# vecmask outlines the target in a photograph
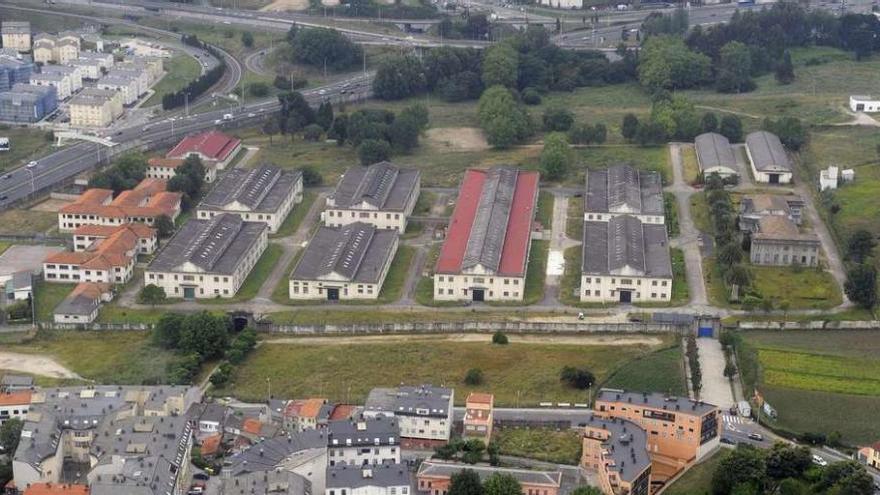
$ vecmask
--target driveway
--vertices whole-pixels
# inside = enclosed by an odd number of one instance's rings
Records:
[[[698,338],[697,343],[699,363],[702,374],[702,386],[700,399],[708,403],[716,405],[725,410],[732,406],[735,402],[728,379],[723,374],[726,363],[725,358],[720,342],[713,338]]]
[[[680,232],[679,236],[670,241],[670,246],[682,249],[684,254],[691,307],[699,306],[706,307],[708,303],[702,269],[702,258],[700,253],[701,237],[693,221],[690,209],[690,199],[696,190],[685,182],[683,176],[683,166],[681,154],[681,145],[672,142],[669,146],[673,168],[673,185],[666,189],[675,196],[678,209],[679,226]]]
[[[563,192],[557,191],[552,191],[554,198],[554,204],[551,225],[551,238],[545,277],[545,287],[542,305],[559,305],[559,286],[565,265],[564,253],[567,248],[580,244],[566,236],[566,225],[568,218],[568,210],[569,196]]]

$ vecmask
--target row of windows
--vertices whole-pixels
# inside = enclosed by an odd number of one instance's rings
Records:
[[[164,280],[165,276],[161,273],[155,274],[150,272],[147,276],[149,280]],[[191,275],[182,275],[184,281],[195,281],[195,276]],[[213,276],[213,282],[218,283],[220,282],[221,277],[217,276]],[[229,276],[223,276],[221,280],[225,283],[229,282]],[[205,277],[201,275],[197,277],[199,282],[203,282]],[[177,274],[173,274],[173,281],[178,281],[179,279]]]
[[[503,297],[512,297],[519,298],[519,291],[502,291]],[[445,295],[454,295],[454,289],[450,288],[445,289]],[[440,296],[444,295],[444,288],[437,288],[437,295]],[[464,296],[468,296],[468,289],[461,289]],[[494,291],[490,290],[488,293],[488,297],[494,297]]]
[[[595,297],[601,297],[601,290],[590,290],[588,289],[584,291],[584,295],[588,297],[592,296]],[[649,294],[651,299],[658,299],[658,293],[653,292]],[[661,299],[666,299],[667,297],[666,293],[659,293],[659,297]],[[637,298],[641,297],[640,292],[636,292],[635,297]],[[611,290],[611,296],[613,297],[615,292],[616,291]]]
[[[590,284],[594,282],[597,284],[601,284],[602,278],[600,277],[593,278],[591,277],[584,277],[584,284]],[[633,285],[633,279],[620,279],[620,285]],[[668,281],[664,280],[661,280],[659,286],[665,287],[668,285]],[[651,280],[651,286],[658,286],[658,280]],[[636,284],[634,285],[640,286],[643,279],[636,279]],[[611,278],[611,284],[617,284],[617,278]]]
[[[327,210],[328,217],[334,217],[341,218],[344,216],[344,212],[341,211]],[[391,219],[400,220],[400,214],[398,213],[393,214],[389,213],[386,213],[386,219],[390,220]],[[371,218],[371,212],[358,212],[357,218]],[[372,216],[373,220],[378,218],[379,213],[373,211]],[[355,211],[350,211],[350,218],[356,218]]]
[[[441,283],[447,281],[451,283],[455,282],[455,276],[449,276],[437,275],[438,283]],[[509,279],[504,277],[503,282],[504,285],[510,285],[511,283],[514,285],[519,285],[520,280],[517,278]],[[486,283],[486,277],[472,277],[472,283],[477,283],[481,284]],[[494,278],[488,278],[488,284],[494,284]],[[463,283],[468,283],[468,277],[463,277]]]

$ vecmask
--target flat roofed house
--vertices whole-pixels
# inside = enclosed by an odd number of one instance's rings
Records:
[[[591,479],[598,481],[598,487],[605,495],[649,495],[651,491],[651,459],[648,452],[647,433],[643,428],[632,422],[616,418],[604,419],[591,415],[583,424],[581,467],[594,475]]]
[[[698,135],[695,139],[695,150],[698,164],[700,171],[706,179],[713,174],[715,174],[722,178],[738,175],[737,167],[737,163],[733,149],[728,139],[724,136],[717,133],[711,132]]]
[[[642,171],[630,165],[620,164],[605,169],[587,170],[585,182],[584,221],[606,221],[620,215],[629,215],[640,219],[643,223],[664,224],[664,208],[661,175],[654,171]]]
[[[716,449],[720,443],[721,423],[721,413],[719,407],[704,402],[654,393],[629,392],[613,389],[601,389],[597,395],[594,407],[594,415],[600,418],[624,420],[634,423],[648,432],[647,447],[652,459],[651,477],[653,481],[665,482],[687,466],[702,459]],[[658,432],[676,432],[663,435]]]
[[[471,392],[467,397],[466,402],[462,436],[467,439],[475,438],[482,440],[487,446],[490,442],[492,433],[494,416],[493,410],[494,406],[494,395],[486,393]]]
[[[302,172],[298,171],[286,171],[271,165],[262,165],[253,169],[234,168],[228,171],[205,196],[196,208],[196,218],[207,219],[221,213],[231,213],[241,216],[244,220],[265,222],[269,228],[270,233],[276,233],[296,203],[302,202],[303,186]]]
[[[170,151],[166,154],[166,158],[179,159],[184,159],[191,155],[198,156],[206,167],[212,166],[219,170],[224,170],[239,152],[242,148],[240,140],[216,130],[212,130],[187,136],[182,140]]]
[[[511,168],[495,168],[487,170],[470,169],[466,172],[444,242],[435,267],[434,280],[434,299],[439,300],[509,301],[522,301],[525,295],[525,281],[531,245],[531,231],[535,216],[538,192],[539,174],[533,171],[523,171]]]
[[[474,465],[429,459],[421,463],[416,475],[418,491],[432,495],[443,495],[448,492],[452,477],[465,469],[474,471],[482,482],[495,474],[512,476],[520,483],[523,495],[558,495],[561,486],[562,476],[562,471],[547,471],[478,465]]]
[[[237,292],[266,248],[268,241],[268,228],[264,222],[247,222],[237,215],[222,213],[209,220],[190,219],[183,225],[158,253],[145,272],[145,284],[154,284],[163,288],[169,297],[182,297],[188,299],[200,298],[233,297]]]
[[[306,248],[289,281],[289,298],[298,300],[311,299],[341,300],[360,299],[377,299],[398,248],[397,232],[358,222],[340,227],[319,227]]]
[[[587,302],[667,302],[671,298],[673,277],[666,229],[665,225],[643,223],[633,215],[614,216],[610,221],[584,221],[580,300]]]
[[[53,309],[53,319],[55,323],[89,324],[97,318],[101,303],[112,300],[112,294],[109,283],[81,282]]]
[[[356,222],[370,223],[381,229],[396,229],[401,235],[405,232],[408,219],[412,213],[420,192],[420,170],[400,168],[389,162],[381,162],[367,167],[355,167],[348,169],[337,185],[333,195],[328,198],[326,208],[322,215],[324,223],[328,227],[341,226]]]
[[[16,83],[8,91],[0,92],[0,121],[23,123],[33,123],[39,121],[56,110],[58,106],[57,90],[53,87]]]
[[[31,50],[32,38],[30,22],[24,21],[5,21],[0,24],[0,38],[2,38],[2,44],[4,48],[13,49],[23,53]]]
[[[746,150],[755,181],[760,183],[781,184],[791,183],[793,175],[791,162],[780,140],[776,135],[766,131],[758,131],[746,135]]]

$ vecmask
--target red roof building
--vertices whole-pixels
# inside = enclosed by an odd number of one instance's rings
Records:
[[[30,485],[21,493],[24,495],[89,495],[90,492],[88,486],[79,484],[44,483],[35,483]]]
[[[26,416],[31,402],[32,392],[29,390],[20,390],[22,391],[4,392],[0,392],[0,425],[2,425],[6,420],[16,418],[23,420]]]
[[[108,236],[95,236],[93,242],[83,249],[71,252],[66,251],[52,254],[43,261],[44,279],[51,282],[77,282],[126,283],[132,276],[137,255],[141,247],[141,236],[133,229],[122,226]],[[155,242],[155,234],[151,237]]]
[[[191,155],[199,156],[205,166],[212,166],[218,169],[223,170],[241,149],[241,141],[216,130],[212,130],[201,133],[190,135],[181,140],[165,157],[169,159],[184,159]]]
[[[166,191],[167,181],[153,178],[146,178],[133,189],[121,192],[114,200],[112,190],[104,189],[88,189],[73,202],[59,209],[59,230],[63,232],[71,232],[84,225],[120,226],[126,223],[137,222],[152,225],[157,217],[165,215],[174,220],[180,214],[182,193]]]
[[[539,178],[538,172],[504,168],[485,170],[470,169],[466,172],[444,242],[435,267],[434,283],[436,300],[472,300],[521,301],[524,296],[525,282],[531,242],[531,229],[536,212]]]

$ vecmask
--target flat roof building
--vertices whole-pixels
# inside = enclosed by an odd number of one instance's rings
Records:
[[[400,168],[389,162],[381,162],[367,167],[355,167],[348,169],[337,185],[336,190],[327,200],[326,210],[322,214],[324,224],[329,227],[337,227],[356,222],[369,223],[384,229],[396,229],[401,235],[405,232],[408,218],[412,213],[420,192],[420,170]]]
[[[19,123],[34,123],[39,121],[56,110],[58,105],[57,90],[53,87],[40,86],[25,84],[14,84],[10,91],[0,92],[0,121]]]
[[[605,169],[587,170],[585,176],[584,221],[606,221],[620,215],[629,215],[640,219],[643,223],[664,224],[664,208],[661,175],[654,171],[643,171],[627,164],[619,164]]]
[[[202,298],[233,297],[237,292],[266,248],[268,240],[266,223],[245,221],[239,216],[225,213],[208,220],[190,219],[183,225],[158,253],[145,271],[144,284],[153,284],[163,288],[168,296],[187,299]]]
[[[536,212],[539,178],[539,173],[509,168],[495,168],[487,170],[470,169],[466,172],[442,248],[435,266],[434,281],[434,300],[513,301],[522,301],[525,295],[525,280],[531,245],[531,232]]]
[[[303,186],[302,172],[283,170],[275,166],[265,164],[253,169],[234,168],[228,171],[205,196],[196,209],[196,218],[207,219],[221,213],[231,213],[241,216],[244,220],[265,222],[269,228],[270,233],[276,233],[296,203],[302,202]]]
[[[711,132],[698,135],[695,139],[695,150],[698,164],[700,171],[706,179],[713,174],[716,174],[722,178],[738,175],[737,163],[733,149],[728,139],[724,136],[717,133]]]
[[[350,494],[355,495],[410,495],[411,480],[408,464],[392,463],[383,463],[375,465],[365,466],[340,464],[327,468],[326,477],[326,484],[324,495]]]
[[[21,53],[31,51],[32,39],[31,27],[30,22],[24,21],[5,21],[0,24],[0,38],[2,38],[2,44],[4,48],[14,49]]]
[[[648,434],[643,428],[627,420],[615,418],[605,419],[595,416],[591,416],[583,425],[581,467],[595,475],[591,478],[598,481],[598,488],[606,495],[648,495],[652,492],[651,479],[651,460],[648,450]]]
[[[760,183],[781,184],[791,183],[793,176],[791,162],[780,140],[776,135],[766,131],[758,131],[746,135],[746,151],[755,181]]]
[[[289,281],[289,298],[298,300],[311,299],[343,300],[360,299],[377,299],[398,248],[397,232],[378,228],[373,225],[364,223],[354,223],[339,227],[319,227],[306,248]]]
[[[396,388],[373,388],[364,404],[364,417],[395,417],[400,423],[400,435],[405,448],[427,449],[446,444],[450,439],[453,417],[454,389],[423,384],[418,386],[400,386]]]
[[[580,300],[586,302],[669,302],[672,291],[672,270],[665,224],[643,223],[636,216],[618,215],[607,221],[584,221]]]
[[[869,113],[880,112],[880,100],[870,95],[851,95],[849,98],[849,105],[852,112],[864,112]]]
[[[0,92],[8,91],[16,84],[29,84],[31,74],[35,71],[35,67],[32,61],[26,59],[17,54],[15,55],[0,53]]]

